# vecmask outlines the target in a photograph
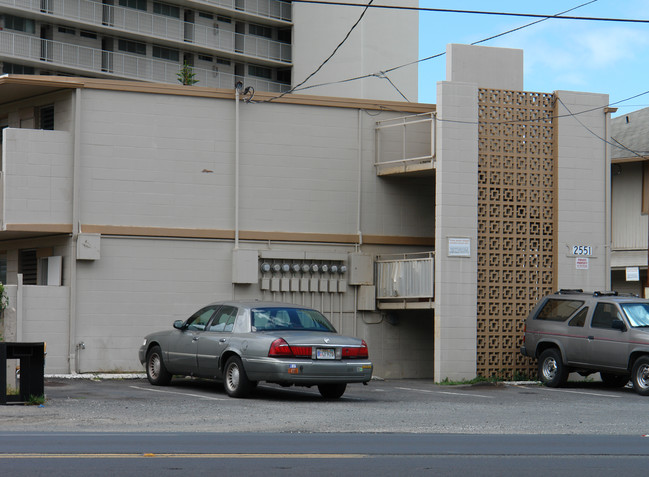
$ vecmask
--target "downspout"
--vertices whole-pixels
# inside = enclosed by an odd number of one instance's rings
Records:
[[[617,111],[617,108],[604,107],[605,128],[604,135],[605,140],[604,144],[605,152],[605,237],[605,252],[604,256],[605,276],[605,290],[611,290],[611,255],[612,243],[611,216],[612,212],[611,187],[611,167],[610,144],[610,140],[608,128],[609,124],[610,113]]]
[[[71,260],[70,269],[70,305],[69,330],[69,371],[74,374],[80,372],[80,365],[77,356],[78,349],[76,328],[77,326],[77,253],[78,235],[80,231],[79,196],[79,172],[81,113],[81,88],[75,90],[74,104],[75,108],[74,113],[73,164],[72,226],[71,249],[70,256]]]
[[[362,170],[362,112],[359,108],[357,119],[357,157],[358,161],[357,188],[357,224],[358,246],[363,245],[363,240],[361,226],[361,216]]]
[[[235,86],[235,195],[234,216],[235,239],[234,249],[238,251],[239,245],[239,177],[240,155],[240,115],[239,111],[240,95],[243,85],[241,82],[237,82]]]

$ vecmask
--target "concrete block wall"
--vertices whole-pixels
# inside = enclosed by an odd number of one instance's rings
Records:
[[[386,378],[432,377],[432,342],[433,333],[431,312],[418,312],[401,316],[397,324],[390,324],[382,312],[355,312],[354,287],[349,286],[347,293],[305,293],[261,292],[257,284],[233,287],[231,283],[231,243],[212,241],[101,237],[101,260],[78,263],[78,275],[76,341],[85,343],[85,349],[79,351],[78,362],[80,372],[101,371],[142,371],[136,353],[145,335],[158,330],[170,329],[174,320],[187,318],[202,305],[218,300],[235,299],[256,299],[291,302],[321,310],[341,333],[360,337],[368,342],[371,358],[375,364],[375,375]],[[274,250],[284,252],[310,251],[344,254],[353,251],[353,247],[291,244],[278,244]],[[268,251],[268,245],[243,242],[242,247]],[[367,249],[366,253],[388,253],[395,250],[384,247]]]
[[[476,373],[477,257],[478,127],[478,89],[475,83],[439,82],[437,91],[438,107],[437,152],[435,215],[435,242],[436,258],[435,275],[434,380],[440,381],[446,378],[457,380],[474,378]],[[464,238],[470,241],[470,257],[449,256],[449,238]]]
[[[558,214],[557,251],[557,288],[579,288],[589,291],[610,289],[609,265],[610,255],[609,243],[610,225],[610,147],[606,142],[608,131],[607,127],[608,115],[603,111],[609,102],[608,95],[563,91],[555,91],[557,98],[556,109],[558,200],[556,207]],[[572,253],[572,245],[585,245],[593,247],[593,255],[588,258],[588,269],[577,269],[576,258]]]
[[[72,224],[72,136],[69,132],[11,128],[5,130],[5,140],[3,146],[4,223],[15,224],[25,223],[30,224]]]
[[[82,105],[81,183],[80,222],[87,224],[233,230],[234,222],[234,105],[233,101],[132,93],[84,91]],[[433,228],[432,205],[433,189],[430,181],[402,181],[377,178],[374,166],[374,124],[377,119],[399,115],[385,112],[371,116],[358,110],[297,105],[241,103],[240,108],[240,229],[247,230],[334,234],[355,234],[358,230],[358,187],[362,192],[362,232],[370,234],[416,236],[431,236]]]

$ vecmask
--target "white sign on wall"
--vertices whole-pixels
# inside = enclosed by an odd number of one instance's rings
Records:
[[[589,259],[584,257],[577,257],[576,260],[576,269],[579,270],[588,270],[589,268]]]
[[[638,281],[640,280],[639,273],[639,267],[626,267],[626,281]]]
[[[448,257],[471,257],[471,240],[468,238],[448,238]]]

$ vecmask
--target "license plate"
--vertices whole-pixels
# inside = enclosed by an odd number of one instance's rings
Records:
[[[319,359],[335,359],[335,350],[333,349],[322,349],[318,348],[316,351],[316,358]]]

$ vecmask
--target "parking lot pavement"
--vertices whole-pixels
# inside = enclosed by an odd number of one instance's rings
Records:
[[[373,380],[368,386],[350,385],[341,400],[325,401],[315,388],[290,388],[261,384],[250,399],[230,399],[219,384],[205,380],[175,379],[170,386],[161,387],[151,386],[146,379],[72,379],[48,377],[45,383],[47,401],[42,407],[17,405],[0,406],[0,427],[6,431],[28,431],[63,432],[70,431],[115,432],[151,431],[166,432],[373,432],[513,434],[649,434],[649,422],[644,417],[649,400],[634,393],[630,388],[610,389],[597,382],[570,383],[566,388],[554,389],[531,383],[520,385],[506,384],[443,386],[428,380]]]

